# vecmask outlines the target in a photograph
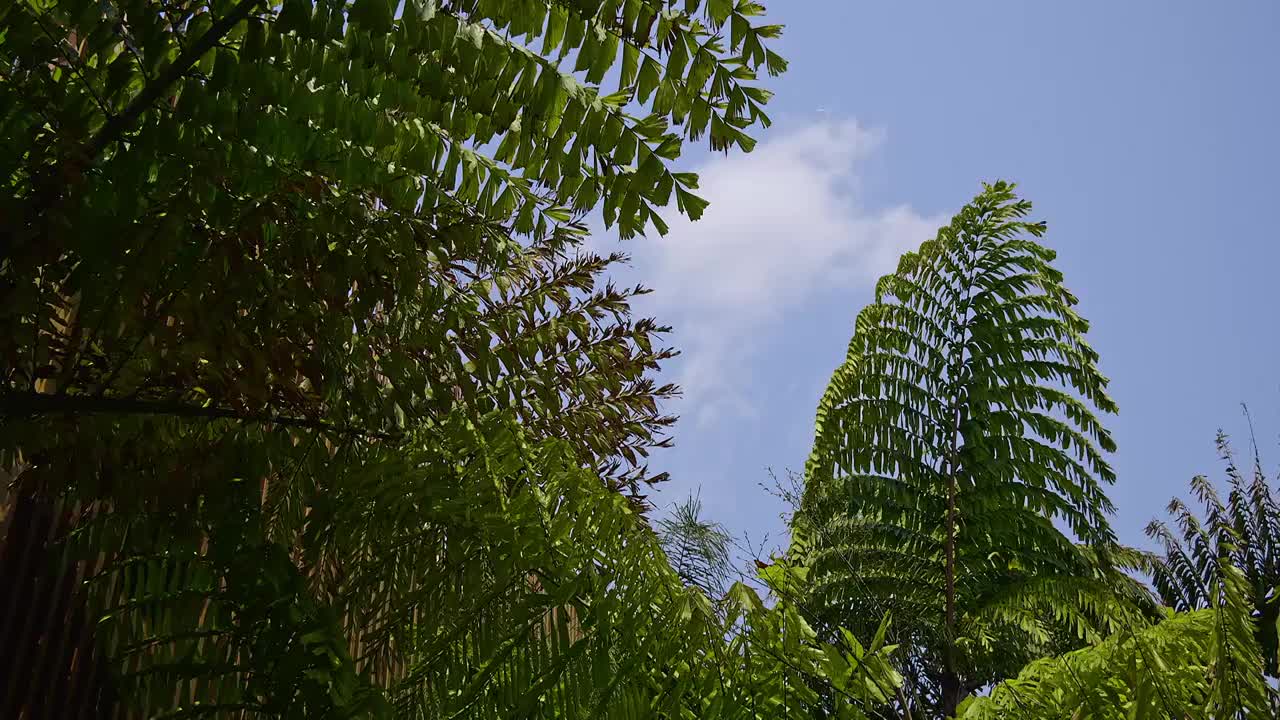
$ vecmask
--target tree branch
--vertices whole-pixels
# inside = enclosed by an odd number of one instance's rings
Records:
[[[260,0],[242,0],[223,17],[214,23],[207,32],[185,50],[137,95],[120,114],[111,116],[100,130],[90,141],[86,150],[85,162],[92,162],[106,147],[120,138],[144,112],[164,94],[166,90],[200,60],[204,54],[215,47],[219,42],[234,26],[248,17]]]
[[[81,414],[154,415],[210,420],[226,419],[249,423],[268,423],[282,426],[318,430],[346,436],[386,440],[400,440],[404,435],[363,430],[335,425],[327,421],[265,413],[243,413],[224,408],[204,407],[176,402],[153,402],[114,398],[44,394],[31,392],[0,393],[0,415],[23,416],[61,414]]]

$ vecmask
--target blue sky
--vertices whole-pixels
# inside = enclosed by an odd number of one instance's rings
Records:
[[[660,453],[653,464],[674,476],[653,498],[660,507],[700,488],[707,514],[739,533],[784,543],[781,503],[762,489],[767,467],[801,469],[808,452],[817,398],[844,351],[858,310],[869,301],[872,282],[980,189],[980,180],[1014,180],[1050,228],[1047,239],[1093,327],[1090,336],[1122,411],[1108,423],[1118,438],[1115,526],[1123,542],[1141,544],[1143,527],[1198,472],[1222,477],[1212,441],[1219,426],[1246,442],[1240,402],[1249,402],[1268,471],[1280,470],[1280,323],[1273,280],[1280,270],[1280,238],[1272,223],[1280,196],[1280,82],[1280,2],[1254,2],[856,2],[772,0],[769,17],[788,26],[778,48],[792,63],[788,73],[772,82],[774,124],[751,155],[715,156],[689,147],[683,163],[700,172],[711,207],[700,223],[677,222],[668,238],[627,241],[635,266],[626,276],[656,288],[640,309],[676,326],[671,342],[686,353],[665,372],[683,385],[687,395],[670,408],[682,416],[674,449]]]

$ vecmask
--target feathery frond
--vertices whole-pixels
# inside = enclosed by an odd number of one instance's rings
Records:
[[[657,530],[665,551],[677,573],[686,584],[699,588],[712,600],[718,600],[724,593],[726,583],[731,573],[730,538],[728,531],[719,523],[703,519],[701,497],[691,495],[673,507],[669,515],[658,520]]]
[[[1242,572],[1246,581],[1258,638],[1266,663],[1266,673],[1275,678],[1279,672],[1277,622],[1280,617],[1280,600],[1276,592],[1280,585],[1280,508],[1264,471],[1256,443],[1252,443],[1252,459],[1247,473],[1238,466],[1227,435],[1219,430],[1216,441],[1217,450],[1226,467],[1226,500],[1222,498],[1213,482],[1204,476],[1193,477],[1190,486],[1203,512],[1200,516],[1182,500],[1174,498],[1167,507],[1173,523],[1154,519],[1146,528],[1146,534],[1160,544],[1164,553],[1149,570],[1153,586],[1164,603],[1177,610],[1192,610],[1211,606],[1214,589],[1221,581],[1219,571],[1224,561]]]
[[[1190,717],[1213,719],[1274,717],[1278,697],[1264,680],[1262,655],[1254,637],[1248,583],[1240,570],[1224,562],[1219,564],[1211,608],[1170,614],[1156,625],[1130,625],[1101,644],[1056,657],[1033,662],[1015,678],[996,685],[986,697],[973,697],[960,706],[959,720],[1042,719],[1073,717],[1125,720],[1140,718],[1171,720]]]
[[[931,240],[902,258],[896,271],[878,281],[875,303],[860,312],[848,351],[818,406],[815,444],[806,468],[806,489],[796,524],[813,528],[816,540],[812,599],[832,624],[845,624],[865,637],[880,612],[913,619],[898,640],[923,671],[937,714],[946,715],[967,693],[1014,672],[1027,660],[1081,640],[1096,641],[1114,629],[1109,609],[1123,595],[1141,595],[1109,560],[1115,539],[1106,518],[1112,507],[1103,490],[1116,477],[1105,457],[1115,444],[1095,413],[1116,411],[1085,335],[1088,328],[1053,261],[1054,253],[1036,242],[1047,226],[1026,219],[1032,208],[1009,183],[990,184]]]

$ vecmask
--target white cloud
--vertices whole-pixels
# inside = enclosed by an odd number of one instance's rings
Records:
[[[676,342],[684,353],[679,381],[687,397],[678,411],[701,426],[728,413],[752,417],[756,410],[743,386],[749,386],[751,354],[747,347],[768,347],[781,321],[821,293],[839,289],[865,288],[893,268],[900,254],[935,233],[941,219],[923,217],[906,205],[870,211],[859,204],[860,165],[883,142],[883,133],[867,129],[852,121],[823,120],[766,139],[751,153],[716,157],[698,169],[701,195],[712,203],[701,220],[693,223],[682,216],[670,217],[671,230],[665,238],[648,238],[632,250],[647,285],[655,288],[651,303],[659,318],[676,326]]]

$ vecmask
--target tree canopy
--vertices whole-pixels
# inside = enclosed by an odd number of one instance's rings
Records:
[[[1072,308],[1077,302],[1052,264],[1054,253],[1036,242],[1047,226],[1027,219],[1032,205],[1016,197],[1011,183],[991,183],[930,240],[902,258],[896,271],[878,281],[875,302],[859,313],[854,338],[818,407],[816,436],[797,523],[809,529],[816,572],[810,597],[830,623],[869,633],[879,613],[913,618],[909,637],[899,638],[918,683],[904,703],[949,717],[961,699],[1041,655],[1111,633],[1110,603],[1134,590],[1111,565],[1115,541],[1106,516],[1112,507],[1103,490],[1115,477],[1105,455],[1115,445],[1094,411],[1115,412],[1094,352],[1084,339],[1089,324]]]
[[[685,139],[707,137],[717,150],[752,146],[746,128],[769,123],[762,108],[769,94],[753,84],[757,68],[780,71],[785,63],[764,46],[780,28],[754,23],[764,9],[753,3],[688,3],[680,9],[656,2],[409,2],[396,14],[388,0],[209,3],[83,2],[16,3],[0,11],[6,69],[1,112],[6,223],[0,241],[5,407],[12,411],[232,415],[387,434],[465,403],[516,408],[532,423],[578,441],[622,485],[644,478],[642,457],[670,422],[654,405],[674,390],[645,378],[669,352],[656,346],[660,325],[627,319],[627,301],[640,289],[595,288],[608,264],[625,259],[578,254],[582,214],[598,207],[624,236],[665,226],[652,208],[672,201],[694,218],[705,204],[693,194],[696,177],[669,170]],[[9,444],[35,454],[48,429],[31,423],[32,435]],[[618,89],[608,94],[601,83],[616,64]]]
[[[765,45],[780,29],[757,22],[764,8],[752,2],[460,2],[361,0],[31,2],[0,7],[0,166],[7,184],[0,235],[0,456],[15,479],[4,572],[19,588],[8,616],[32,618],[18,657],[44,669],[13,703],[47,703],[76,654],[106,670],[73,674],[85,704],[142,715],[351,716],[371,712],[416,716],[626,713],[655,704],[710,701],[659,682],[681,657],[725,633],[707,631],[635,510],[617,508],[621,490],[643,506],[646,452],[669,441],[661,400],[676,391],[652,374],[672,352],[661,345],[662,325],[630,316],[629,300],[646,289],[614,287],[601,276],[626,256],[584,250],[582,216],[595,209],[624,237],[666,227],[655,209],[670,203],[693,218],[703,211],[694,176],[671,170],[685,140],[706,140],[714,150],[750,149],[749,128],[768,124],[756,71],[779,72],[786,64]],[[654,648],[636,621],[687,623]],[[589,665],[617,682],[574,685]],[[615,548],[579,541],[609,534]],[[51,568],[26,570],[39,555]]]

